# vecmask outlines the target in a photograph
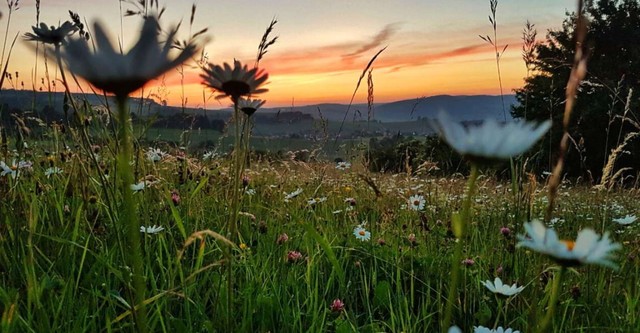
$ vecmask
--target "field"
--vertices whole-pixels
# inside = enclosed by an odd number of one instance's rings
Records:
[[[522,52],[526,67],[525,87],[509,98],[521,103],[510,110],[517,120],[507,116],[499,61],[508,46],[497,45],[496,0],[490,0],[492,34],[479,37],[494,49],[503,118],[466,119],[441,110],[435,119],[421,116],[415,121],[384,123],[380,120],[341,122],[333,111],[331,121],[294,110],[260,115],[270,78],[260,62],[278,39],[271,34],[278,20],[272,19],[259,44],[255,62],[210,63],[203,45],[208,42],[207,29],[193,28],[196,6],[192,6],[187,40],[178,40],[178,27],[162,30],[158,1],[127,1],[131,9],[119,9],[120,17],[139,16],[140,36],[130,49],[110,39],[99,22],[88,32],[78,13],[57,27],[41,23],[22,36],[44,63],[49,102],[39,111],[35,90],[16,90],[19,73],[7,69],[14,45],[8,42],[7,31],[20,1],[9,0],[1,63],[0,90],[5,80],[13,87],[11,95],[34,96],[25,109],[0,102],[0,332],[432,332],[455,333],[640,332],[640,195],[631,140],[640,136],[631,87],[624,103],[622,78],[613,94],[606,129],[597,129],[604,99],[593,101],[595,88],[611,93],[604,80],[587,80],[588,51],[586,18],[609,17],[619,3],[600,1],[607,14],[598,16],[591,2],[564,21],[564,31],[549,33],[546,44],[536,42],[534,25],[526,21]],[[132,114],[133,98],[150,82],[162,77],[147,102],[168,106],[165,73],[178,74],[184,114]],[[186,117],[186,89],[196,78],[201,84],[203,103],[214,97],[233,108],[220,118]],[[366,75],[368,110],[374,103],[373,64],[386,47],[380,47],[359,75],[351,103]],[[373,51],[398,29],[392,23],[354,53],[341,52],[343,61]],[[586,100],[588,117],[574,121],[595,130],[575,133],[571,112]],[[394,73],[409,64],[416,69],[444,61],[422,60],[385,68]],[[435,60],[475,51],[476,44],[445,52]],[[79,86],[82,79],[94,94],[72,92],[70,77]],[[405,102],[393,105],[395,112],[412,115]],[[58,105],[52,105],[56,83],[62,86]],[[626,1],[622,10],[640,9],[638,2]],[[36,22],[40,22],[40,1],[36,1]],[[529,100],[545,102],[528,110]],[[548,95],[543,84],[550,81],[552,91]],[[550,47],[559,59],[546,56]],[[56,74],[50,85],[49,71]]]
[[[437,332],[447,298],[455,239],[450,224],[451,213],[460,210],[466,177],[438,178],[422,171],[409,174],[379,174],[367,172],[357,160],[349,170],[337,170],[334,164],[286,161],[254,164],[247,171],[239,208],[239,242],[233,246],[233,305],[227,309],[226,242],[212,237],[209,231],[223,233],[230,218],[229,160],[204,160],[200,157],[173,150],[154,163],[140,150],[135,168],[136,178],[153,181],[133,195],[139,220],[144,227],[158,226],[164,230],[142,233],[141,242],[149,331],[222,332],[232,324],[236,331],[253,332]],[[121,200],[111,181],[103,182],[82,151],[63,151],[46,156],[36,149],[21,152],[34,163],[15,178],[0,177],[2,222],[1,245],[3,332],[91,332],[124,330],[131,325],[131,270],[126,261],[125,227],[119,219]],[[542,217],[547,204],[544,182],[528,182],[519,193],[511,193],[511,186],[481,175],[473,204],[459,292],[456,296],[454,322],[461,327],[503,325],[530,332],[543,315],[555,270],[553,262],[534,252],[515,247],[517,234],[523,234],[523,221]],[[638,315],[639,285],[638,224],[620,225],[613,219],[638,214],[638,192],[598,191],[565,183],[561,187],[554,226],[560,234],[572,239],[580,228],[592,227],[599,233],[608,232],[624,247],[617,255],[618,271],[589,265],[571,269],[560,287],[555,331],[636,332],[640,329]],[[497,277],[526,288],[518,295],[508,298],[497,297],[480,283]],[[358,225],[371,232],[370,240],[360,241],[353,234]],[[409,196],[424,196],[424,208],[413,211]],[[336,298],[345,304],[342,310],[331,306]],[[49,167],[60,167],[60,173],[44,174]],[[299,189],[303,192],[285,201],[286,195]],[[112,159],[104,149],[100,161]]]

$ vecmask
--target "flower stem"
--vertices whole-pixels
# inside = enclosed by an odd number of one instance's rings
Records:
[[[559,294],[559,290],[564,273],[566,269],[563,265],[558,272],[554,279],[548,306],[547,311],[542,323],[537,332],[543,333],[549,331],[550,325],[552,325],[553,317],[555,310],[556,305]]]
[[[445,312],[445,315],[442,328],[443,332],[447,332],[451,324],[453,312],[454,299],[456,299],[457,290],[457,286],[459,282],[460,269],[463,246],[463,241],[466,235],[467,222],[470,218],[472,198],[475,192],[476,183],[478,176],[478,168],[476,164],[472,162],[470,176],[467,185],[467,191],[463,203],[461,214],[457,217],[452,218],[452,227],[456,230],[460,230],[456,236],[458,237],[455,247],[454,254],[452,259],[451,280]]]
[[[127,232],[129,244],[129,249],[126,254],[128,262],[132,270],[133,289],[134,293],[132,309],[138,332],[147,332],[147,327],[146,312],[144,303],[145,297],[145,286],[141,248],[140,231],[140,227],[136,212],[132,191],[129,185],[133,184],[133,173],[129,164],[133,149],[132,147],[127,104],[128,96],[117,96],[118,114],[118,118],[120,125],[119,139],[118,172],[120,180],[123,199],[122,208],[120,219],[121,225],[127,226]]]

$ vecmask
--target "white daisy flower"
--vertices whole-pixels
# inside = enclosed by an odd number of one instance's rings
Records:
[[[617,223],[621,225],[629,225],[636,221],[636,219],[637,219],[635,215],[627,215],[624,217],[619,218],[615,218],[614,217],[613,222]]]
[[[161,150],[157,148],[148,148],[150,149],[146,152],[146,156],[149,161],[154,162],[158,162],[162,160],[162,158],[167,154]]]
[[[141,226],[139,231],[147,234],[156,234],[164,230],[164,227],[155,225],[151,226],[146,226],[148,227]]]
[[[497,294],[501,294],[505,296],[513,296],[521,292],[525,287],[523,286],[517,287],[517,284],[510,285],[504,284],[500,278],[496,277],[493,283],[489,280],[481,282],[484,286],[492,292]]]
[[[256,190],[254,189],[247,189],[245,192],[246,195],[252,196],[256,194]]]
[[[212,151],[209,151],[204,153],[202,158],[204,162],[205,161],[211,160],[215,158],[216,158],[218,154]]]
[[[254,114],[261,106],[265,104],[266,100],[254,99],[244,98],[240,98],[238,101],[238,106],[239,110],[246,114],[248,116],[250,116]]]
[[[353,233],[356,238],[357,239],[363,241],[369,241],[371,237],[371,233],[365,229],[362,225],[358,225],[354,230]]]
[[[579,231],[576,241],[560,240],[553,229],[547,229],[542,222],[535,220],[524,224],[528,237],[521,235],[518,236],[519,242],[517,246],[527,248],[548,255],[562,265],[567,266],[574,266],[582,264],[596,264],[616,268],[616,266],[611,260],[613,256],[612,252],[621,248],[620,244],[614,243],[610,240],[608,232],[601,236],[591,229],[587,228]]]
[[[65,38],[75,33],[78,29],[75,25],[68,21],[67,21],[57,28],[53,26],[50,27],[46,24],[41,22],[40,27],[32,26],[33,33],[25,33],[24,37],[26,40],[39,42],[52,44],[57,46],[63,44]]]
[[[445,112],[439,114],[437,121],[439,134],[450,146],[460,154],[468,158],[476,160],[485,160],[508,159],[514,156],[520,155],[532,147],[548,130],[551,126],[551,121],[546,121],[538,125],[528,122],[511,122],[504,124],[500,124],[494,119],[486,119],[482,125],[466,127],[450,118]]]
[[[131,184],[130,186],[131,190],[135,192],[139,192],[145,189],[146,185],[144,181],[142,181],[136,184]]]
[[[303,191],[303,189],[299,188],[294,191],[285,195],[284,201],[287,202],[301,194]]]
[[[320,197],[318,198],[312,198],[306,201],[309,206],[312,206],[316,204],[321,203],[327,200],[327,197]]]
[[[174,47],[176,29],[169,31],[163,43],[158,42],[159,32],[157,19],[153,17],[146,17],[138,41],[126,54],[117,50],[107,36],[104,28],[101,24],[95,23],[93,36],[96,47],[92,47],[84,38],[70,38],[64,48],[63,57],[70,71],[85,79],[95,87],[120,97],[125,97],[144,86],[148,81],[155,78],[192,57],[197,52],[197,47],[193,44],[187,44],[176,58],[170,58],[169,53]]]
[[[459,327],[455,326],[451,326],[448,330],[447,333],[462,333],[461,329]]]
[[[520,333],[520,331],[511,329],[512,328],[507,328],[499,327],[495,329],[492,329],[481,326],[474,326],[474,333]]]
[[[338,162],[335,168],[339,170],[344,170],[342,171],[349,169],[351,167],[351,163],[344,161],[340,161],[342,162]]]
[[[235,60],[233,69],[227,62],[222,65],[224,66],[209,64],[204,69],[204,73],[200,75],[204,80],[203,84],[209,87],[213,90],[222,93],[220,97],[229,96],[236,104],[241,96],[248,96],[266,92],[269,90],[261,87],[268,78],[268,74],[262,70],[256,68],[248,69],[247,65],[242,65],[239,61]]]
[[[424,209],[426,201],[423,195],[414,195],[409,197],[407,206],[412,210],[416,211],[420,211]]]
[[[57,167],[51,167],[47,169],[46,169],[44,173],[47,178],[48,178],[52,175],[58,174],[62,174],[63,172],[63,170]]]

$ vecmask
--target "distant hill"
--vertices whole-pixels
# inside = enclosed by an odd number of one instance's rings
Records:
[[[303,106],[272,108],[263,108],[259,112],[263,117],[256,117],[258,121],[270,121],[268,115],[276,119],[282,115],[294,113],[299,113],[310,116],[316,119],[323,118],[330,121],[365,121],[369,119],[387,123],[392,122],[407,122],[422,119],[433,119],[441,112],[447,112],[454,119],[461,121],[474,121],[492,118],[500,120],[504,118],[501,96],[481,95],[458,96],[444,95],[433,96],[374,105],[373,111],[370,115],[366,104],[354,104],[349,109],[347,104],[333,104],[329,103]],[[35,107],[36,111],[42,110],[47,106],[51,104],[58,113],[62,111],[63,93],[54,93],[12,90],[1,90],[0,95],[0,105],[7,105],[11,108],[18,108],[24,110],[30,110]],[[151,99],[144,99],[134,98],[130,109],[142,116],[152,115],[167,116],[183,112],[182,108],[161,105]],[[183,111],[189,114],[207,115],[210,119],[227,119],[231,113],[231,108],[225,108],[210,110],[188,108]],[[75,94],[79,98],[83,98],[93,105],[104,104],[104,97],[91,94],[81,95]],[[504,95],[504,104],[508,120],[512,119],[509,112],[510,106],[517,103],[515,95]]]

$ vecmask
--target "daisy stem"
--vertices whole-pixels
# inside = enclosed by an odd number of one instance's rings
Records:
[[[558,297],[562,278],[566,269],[563,265],[554,278],[553,284],[546,314],[537,332],[543,333],[548,332],[553,318]]]
[[[241,185],[242,161],[244,157],[243,146],[241,141],[240,120],[237,98],[233,98],[234,106],[235,138],[233,176],[231,204],[231,218],[228,223],[227,238],[235,244],[238,237],[237,226],[237,221],[239,209],[239,188]],[[232,248],[228,248],[226,253],[228,262],[227,269],[227,308],[228,312],[227,323],[228,328],[233,332],[233,328],[231,325],[235,322],[232,318],[233,310],[233,263],[234,259],[231,252]]]
[[[120,179],[123,202],[122,212],[120,216],[120,222],[128,228],[127,232],[129,244],[129,249],[127,252],[128,263],[132,270],[132,274],[134,298],[134,303],[131,310],[134,316],[138,332],[147,332],[147,325],[145,305],[145,284],[143,276],[143,264],[141,250],[140,227],[133,198],[133,193],[130,187],[133,182],[133,173],[129,163],[133,150],[132,146],[127,103],[128,96],[116,96],[118,108],[118,119],[120,124],[119,139],[118,173]]]
[[[470,215],[472,198],[475,192],[476,183],[478,176],[478,168],[476,164],[472,162],[471,166],[471,170],[467,185],[467,191],[463,202],[461,214],[456,217],[452,217],[452,227],[459,230],[458,237],[455,247],[454,254],[452,259],[451,280],[445,312],[445,315],[442,328],[443,332],[447,332],[451,324],[453,312],[453,306],[455,302],[457,290],[457,286],[459,282],[460,268],[462,253],[467,226]]]

